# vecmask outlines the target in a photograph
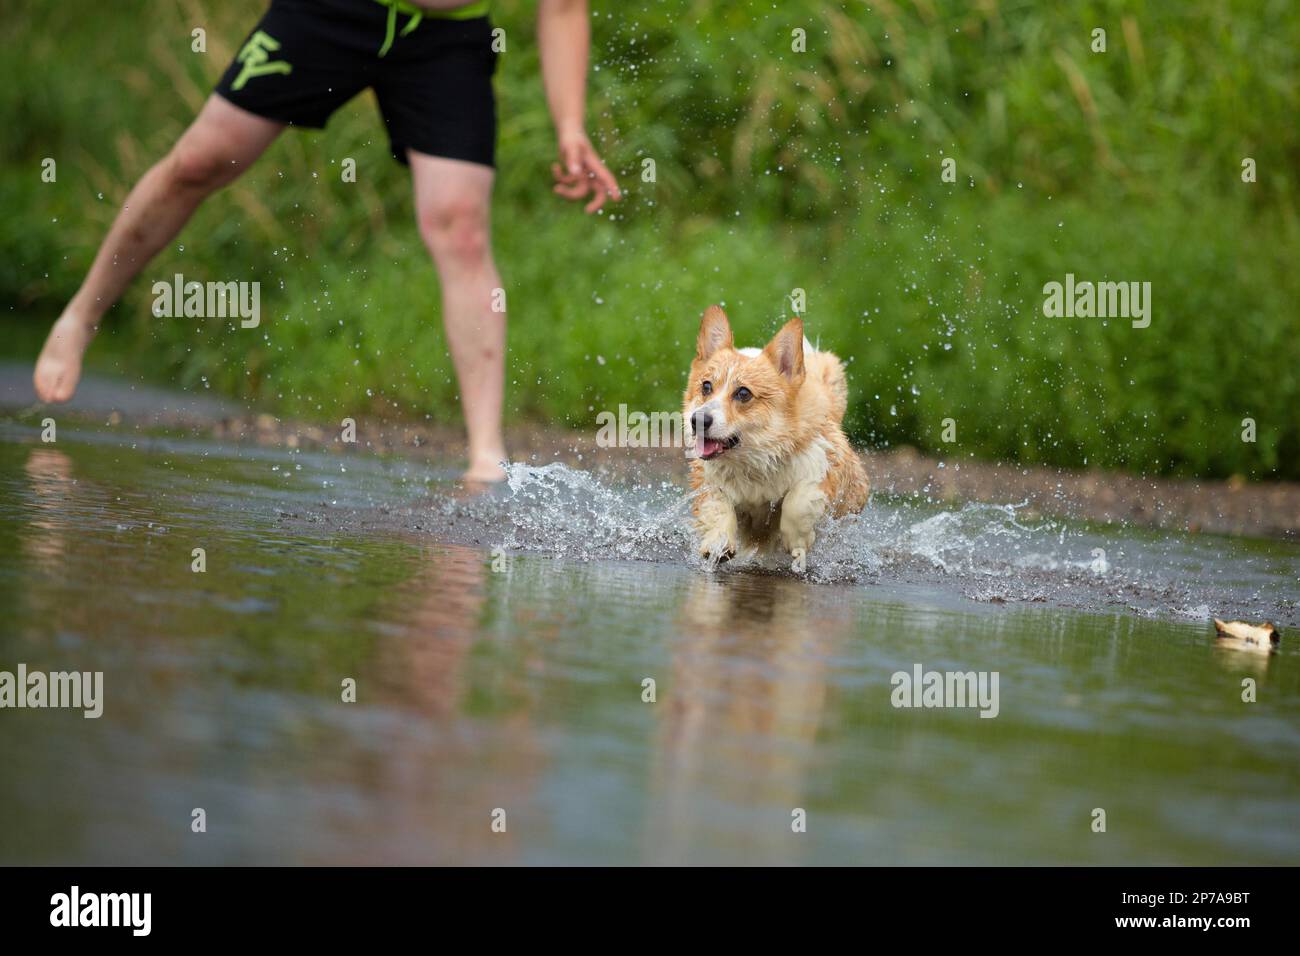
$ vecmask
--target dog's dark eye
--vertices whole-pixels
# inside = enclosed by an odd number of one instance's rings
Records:
[[[711,394],[713,388],[712,383],[708,381],[704,381],[701,386],[701,390],[703,395],[707,395]]]
[[[745,387],[739,387],[733,394],[733,398],[738,401],[743,403],[751,400],[753,396],[749,389]]]

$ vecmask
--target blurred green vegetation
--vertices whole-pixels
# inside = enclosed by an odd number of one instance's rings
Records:
[[[759,345],[783,320],[792,288],[806,290],[808,335],[848,360],[853,393],[848,425],[856,441],[875,446],[909,443],[935,453],[1166,474],[1300,478],[1300,218],[1297,213],[1300,6],[1289,0],[1188,0],[1184,2],[844,2],[595,4],[589,130],[629,194],[613,214],[590,218],[551,195],[548,168],[555,148],[540,83],[530,2],[494,0],[494,18],[508,33],[497,81],[501,116],[494,236],[511,308],[508,414],[590,430],[602,408],[677,408],[701,308],[723,301],[742,340]],[[189,386],[202,382],[292,414],[327,417],[364,412],[457,419],[456,389],[441,329],[436,277],[415,230],[407,172],[393,160],[369,93],[342,109],[324,133],[286,133],[250,173],[212,201],[144,274],[110,319],[132,369]],[[9,0],[0,6],[8,49],[0,69],[0,201],[0,299],[14,322],[46,323],[72,294],[126,190],[185,128],[263,6],[254,0],[52,4]],[[261,280],[263,324],[255,331],[212,320],[152,319],[149,283],[179,272],[192,279]],[[1042,286],[1069,273],[1080,279],[1151,281],[1154,319],[1146,330],[1122,320],[1044,318]],[[58,160],[58,183],[40,182],[42,158]],[[207,29],[208,53],[191,53],[191,29]],[[357,183],[340,181],[345,156],[358,160]],[[1257,161],[1258,183],[1241,182],[1243,157]],[[942,158],[956,159],[958,182],[941,182]],[[957,443],[941,442],[942,419],[957,420]],[[1258,422],[1258,442],[1241,441],[1244,417]],[[1107,30],[1105,53],[1089,49],[1096,27]],[[807,52],[792,52],[794,29],[806,30]],[[642,182],[643,160],[654,159],[656,182]]]

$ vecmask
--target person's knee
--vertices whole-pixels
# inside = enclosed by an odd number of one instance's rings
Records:
[[[183,140],[173,148],[166,161],[166,169],[169,183],[177,189],[198,192],[214,190],[235,177],[231,161],[219,151]]]
[[[419,211],[419,225],[421,234],[435,258],[466,264],[480,264],[488,258],[490,247],[490,232],[486,207],[477,202],[462,200],[450,200],[445,202],[425,204]]]

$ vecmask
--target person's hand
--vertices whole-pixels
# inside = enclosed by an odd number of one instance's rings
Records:
[[[559,144],[560,162],[552,164],[552,170],[555,181],[554,192],[568,200],[579,200],[591,193],[592,197],[585,207],[585,212],[591,213],[600,209],[608,198],[618,201],[622,198],[620,189],[612,173],[607,169],[584,132],[576,132],[560,136]]]

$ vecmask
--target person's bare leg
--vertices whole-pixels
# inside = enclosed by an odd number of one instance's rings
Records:
[[[491,253],[489,215],[494,172],[490,167],[408,151],[414,185],[417,217],[422,236],[435,261],[441,283],[444,325],[458,381],[469,444],[469,465],[464,478],[475,481],[499,481],[505,477],[500,464],[506,457],[501,426],[505,371],[506,315],[501,301],[502,312],[493,310],[495,292],[502,284]]]
[[[83,356],[103,316],[132,280],[164,245],[173,240],[205,197],[232,181],[252,164],[283,129],[282,124],[248,113],[214,94],[168,154],[152,167],[131,190],[102,244],[82,285],[52,328],[34,369],[34,384],[39,400],[58,403],[71,398],[79,381]]]

